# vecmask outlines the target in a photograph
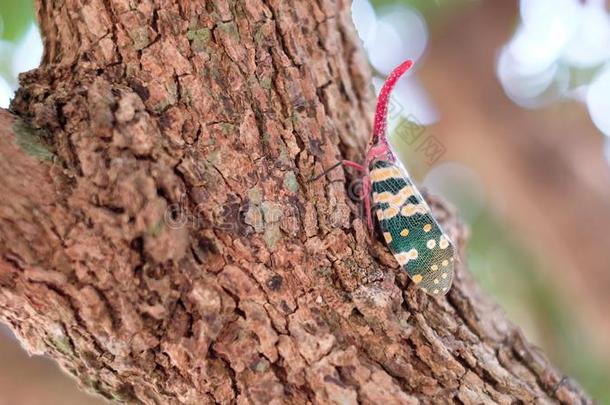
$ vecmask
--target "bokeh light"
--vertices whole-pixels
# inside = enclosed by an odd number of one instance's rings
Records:
[[[352,18],[357,31],[360,38],[363,42],[364,47],[366,48],[370,47],[375,36],[376,24],[376,15],[373,7],[368,0],[353,0],[351,9],[352,13]]]
[[[43,48],[42,41],[38,27],[34,24],[32,24],[23,39],[18,43],[12,58],[12,72],[15,78],[20,73],[34,69],[40,65],[43,52]]]
[[[385,76],[391,72],[393,68],[400,64],[406,59],[411,59],[416,62],[420,60],[427,46],[428,32],[425,21],[419,12],[412,8],[401,5],[394,5],[381,8],[379,12],[379,23],[383,28],[377,30],[374,43],[375,46],[369,50],[369,54],[371,62],[376,69]],[[390,40],[395,42],[390,45],[386,36],[386,32],[391,35]]]
[[[589,68],[598,66],[610,58],[610,18],[605,9],[605,5],[603,0],[589,0],[581,9],[578,24],[570,40],[566,43],[562,58],[570,65],[579,68]]]
[[[380,91],[384,78],[398,65],[406,59],[412,59],[416,64],[413,70],[407,73],[404,79],[398,83],[392,97],[392,102],[397,106],[398,114],[390,114],[389,129],[391,130],[400,122],[400,118],[411,118],[424,125],[428,125],[438,120],[438,113],[428,94],[418,81],[414,73],[417,69],[417,62],[422,60],[428,41],[428,31],[426,23],[422,15],[414,8],[398,3],[380,8],[377,13],[368,0],[355,0],[352,4],[352,12],[353,20],[370,62],[376,74],[373,81],[376,91]]]
[[[11,42],[4,40],[0,40],[0,108],[7,108],[18,84],[18,78],[19,73],[33,69],[39,66],[43,51],[42,40],[37,26],[32,23],[24,36],[15,42]]]
[[[588,109],[591,117],[593,121],[600,131],[607,136],[610,136],[610,65],[609,65],[597,75],[589,87],[586,100]]]
[[[602,133],[610,136],[610,103],[607,98],[610,93],[609,76],[603,65],[610,60],[610,17],[604,0],[520,0],[520,23],[511,39],[500,51],[497,62],[497,76],[507,96],[518,105],[528,108],[538,108],[564,98],[586,103],[593,122]]]
[[[1,75],[0,78],[0,108],[8,108],[13,92],[13,90],[11,87]]]

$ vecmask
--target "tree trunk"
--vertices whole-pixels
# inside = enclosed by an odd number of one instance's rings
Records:
[[[455,285],[446,298],[434,299],[412,286],[382,243],[368,240],[358,202],[349,198],[352,184],[340,168],[314,183],[307,180],[342,158],[361,159],[371,126],[373,101],[368,67],[351,21],[350,4],[344,0],[240,0],[234,1],[130,0],[40,1],[37,10],[46,49],[41,68],[23,75],[11,113],[0,112],[0,313],[30,352],[49,355],[90,390],[117,401],[144,403],[477,403],[591,403],[576,384],[553,369],[494,305],[481,296],[463,264],[458,265]],[[463,252],[467,231],[443,205],[432,199],[433,208]]]

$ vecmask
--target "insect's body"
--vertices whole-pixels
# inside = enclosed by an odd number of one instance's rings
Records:
[[[411,180],[400,162],[376,158],[370,164],[368,168],[372,194],[372,209],[376,216],[383,237],[389,249],[403,269],[407,271],[410,278],[426,292],[435,295],[446,293],[451,286],[453,277],[454,248],[450,240],[433,217],[429,207]]]
[[[366,173],[364,180],[364,201],[368,216],[369,230],[373,228],[372,214],[375,213],[383,237],[389,249],[403,269],[407,272],[411,279],[427,293],[434,295],[442,295],[448,292],[453,281],[455,249],[450,239],[433,217],[429,207],[412,181],[407,172],[387,141],[387,114],[390,95],[397,81],[412,65],[412,61],[406,61],[396,68],[387,78],[379,94],[373,132],[365,164],[362,168]]]
[[[373,224],[372,213],[375,212],[383,238],[397,261],[415,283],[430,295],[444,295],[452,285],[455,249],[451,241],[433,217],[429,207],[411,180],[407,172],[390,147],[386,135],[388,106],[390,93],[398,80],[412,65],[412,61],[406,61],[395,69],[387,78],[379,95],[374,125],[374,129],[364,165],[344,160],[343,165],[365,172],[363,194],[369,229],[373,235]]]

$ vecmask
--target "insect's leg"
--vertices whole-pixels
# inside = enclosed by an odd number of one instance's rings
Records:
[[[369,175],[365,175],[362,177],[363,185],[361,197],[364,201],[364,204],[367,217],[367,224],[370,235],[373,235],[374,233],[373,221],[371,207],[371,187]],[[314,181],[322,177],[330,171],[341,165],[353,168],[357,170],[362,172],[366,172],[365,166],[355,162],[347,160],[342,160],[337,163],[319,175],[309,181]]]
[[[369,232],[371,236],[374,234],[374,230],[373,223],[370,191],[371,190],[370,179],[368,175],[363,177],[363,189],[362,189],[365,209],[367,217],[367,223]]]
[[[340,161],[338,162],[329,168],[327,169],[317,176],[310,179],[310,182],[316,181],[324,176],[329,172],[342,164],[342,162]]]
[[[338,162],[329,168],[319,175],[311,179],[310,181],[315,181],[319,179],[325,175],[332,170],[341,165],[353,168],[359,171],[364,172],[366,168],[362,165],[358,163],[351,161],[347,160],[343,160]]]
[[[351,161],[347,160],[343,160],[341,163],[345,166],[350,167],[362,172],[366,171],[366,168],[362,165],[358,163]]]

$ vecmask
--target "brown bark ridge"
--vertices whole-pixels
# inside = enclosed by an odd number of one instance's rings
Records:
[[[9,113],[0,113],[0,193],[0,318],[10,325],[30,352],[49,355],[90,390],[117,401],[152,404],[197,403],[341,403],[592,403],[576,384],[556,371],[491,302],[482,297],[463,264],[458,265],[455,285],[446,298],[433,299],[412,286],[381,243],[368,241],[357,202],[351,200],[345,171],[335,170],[316,183],[307,180],[341,158],[361,158],[371,124],[373,98],[368,67],[351,21],[347,0],[245,0],[223,1],[149,0],[40,1],[36,4],[46,50],[41,68],[21,76],[21,87]],[[433,209],[463,251],[467,232],[444,205],[432,199]]]

